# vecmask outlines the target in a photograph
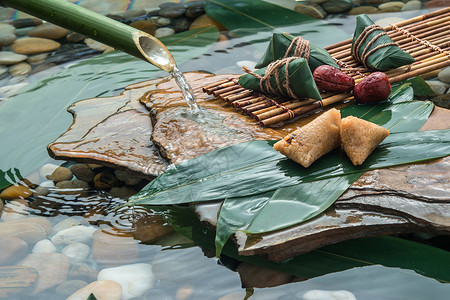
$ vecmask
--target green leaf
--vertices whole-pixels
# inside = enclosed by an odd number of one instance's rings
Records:
[[[7,142],[2,143],[0,170],[7,170],[11,168],[17,168],[25,175],[39,167],[48,160],[47,145],[54,140],[68,128],[72,122],[72,116],[65,110],[74,102],[83,99],[100,96],[108,96],[113,94],[114,90],[122,88],[129,84],[168,75],[155,67],[131,56],[120,52],[114,52],[95,57],[68,68],[36,83],[31,84],[21,93],[0,106],[0,139]],[[208,49],[218,39],[218,32],[215,26],[185,32],[161,39],[173,53],[176,61],[181,63],[196,57]]]
[[[23,178],[20,173],[18,169],[10,169],[5,172],[1,170],[0,171],[0,190],[1,190],[9,186],[22,179]]]
[[[392,84],[392,88],[395,89],[401,85],[407,83],[405,84],[409,84],[412,87],[414,91],[414,95],[417,97],[426,97],[435,94],[433,90],[431,88],[421,76],[415,76],[404,81]]]
[[[240,36],[254,34],[258,36],[258,42],[265,42],[269,40],[273,32],[281,33],[286,32],[296,36],[301,36],[309,40],[316,46],[323,47],[349,38],[350,36],[339,29],[322,21],[273,4],[258,0],[248,0],[244,1],[236,0],[207,0],[205,3],[205,9],[208,14],[231,31]]]
[[[338,150],[333,151],[315,162],[310,168],[304,168],[272,149],[273,142],[261,141],[253,141],[235,145],[216,150],[177,165],[171,168],[148,185],[139,193],[131,198],[127,205],[161,205],[208,201],[236,197],[249,196],[292,185],[361,172],[369,170],[422,161],[450,155],[450,130],[436,130],[432,131],[401,133],[395,133],[387,137],[362,165],[356,167]]]
[[[92,292],[87,299],[88,300],[97,300],[97,299]]]

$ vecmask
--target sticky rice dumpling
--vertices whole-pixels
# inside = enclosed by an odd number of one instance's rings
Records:
[[[308,43],[305,45],[302,44],[302,40],[286,33],[274,33],[267,49],[255,67],[259,69],[264,67],[277,60],[287,57],[305,57],[312,72],[320,65],[330,65],[340,69],[337,64],[326,50]],[[290,44],[294,42],[292,46]]]
[[[340,111],[333,108],[315,119],[311,122],[293,132],[274,144],[273,148],[289,158],[300,164],[307,169],[315,160],[334,149],[340,146]]]
[[[309,98],[321,100],[321,96],[315,83],[314,79],[306,61],[304,58],[286,58],[288,59],[279,60],[262,69],[256,70],[253,72],[245,68],[243,69],[248,73],[239,77],[239,84],[243,87],[249,89],[258,91],[267,94],[284,96],[294,98]]]
[[[343,148],[347,155],[355,166],[361,165],[376,147],[390,134],[389,130],[374,123],[351,116],[341,119],[340,133],[341,141]]]
[[[401,66],[410,64],[415,61],[411,55],[404,51],[395,43],[391,39],[381,27],[376,25],[367,15],[363,14],[356,17],[356,26],[353,38],[351,52],[355,59],[357,60],[367,67],[370,68],[383,71],[393,69]]]

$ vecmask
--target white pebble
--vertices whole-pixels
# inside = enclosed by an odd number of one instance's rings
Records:
[[[256,62],[252,61],[244,60],[243,61],[239,61],[235,64],[239,67],[242,68],[244,66],[251,70],[254,70],[255,68]]]
[[[304,294],[302,297],[303,300],[357,300],[355,296],[351,292],[343,290],[335,291],[312,290],[311,290]]]
[[[448,67],[444,69],[440,72],[439,72],[438,76],[439,80],[444,81],[442,82],[450,83],[450,67]]]
[[[62,230],[55,234],[51,239],[52,243],[56,245],[60,245],[69,244],[77,242],[83,243],[87,243],[91,241],[93,237],[93,233],[97,230],[91,226],[86,226],[80,225],[78,226],[74,226],[67,229]]]
[[[89,256],[91,251],[89,246],[83,243],[82,243],[76,242],[78,243],[74,243],[70,244],[64,248],[63,248],[61,252],[67,256],[70,260],[72,262],[83,262],[87,260]]]
[[[32,253],[56,253],[56,248],[50,240],[46,239],[38,241],[33,248]]]
[[[61,231],[72,227],[75,226],[81,225],[80,221],[77,218],[73,217],[69,217],[57,223],[53,228],[53,234],[55,234]]]
[[[161,38],[161,37],[173,35],[175,32],[175,30],[171,28],[165,27],[161,28],[158,28],[155,32],[154,36],[157,38]]]
[[[39,173],[42,178],[46,178],[47,175],[51,175],[59,166],[58,165],[49,163],[44,165],[39,169]]]

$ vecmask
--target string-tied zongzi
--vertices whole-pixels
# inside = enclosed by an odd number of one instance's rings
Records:
[[[402,50],[387,34],[379,25],[374,24],[372,20],[366,15],[357,15],[356,26],[351,49],[351,52],[355,59],[361,63],[366,67],[378,70],[388,70],[413,63],[415,60],[410,54]]]
[[[285,96],[293,98],[310,98],[320,100],[322,99],[315,83],[311,72],[305,58],[288,57],[271,63],[265,68],[259,70],[251,71],[247,68],[243,66],[243,71],[247,73],[239,78],[239,83],[242,87],[262,92],[268,94]]]
[[[326,64],[339,68],[339,66],[326,50],[310,44],[309,40],[307,40],[301,37],[295,37],[286,33],[274,33],[267,49],[255,67],[259,69],[268,66],[270,63],[283,58],[292,57],[301,58],[301,57],[305,58],[312,72],[319,66]]]

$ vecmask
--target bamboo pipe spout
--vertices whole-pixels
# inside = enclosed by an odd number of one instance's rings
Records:
[[[95,40],[108,45],[116,49],[127,53],[148,62],[165,71],[170,72],[173,70],[176,64],[169,50],[156,38],[146,33],[127,25],[121,23],[69,2],[65,0],[0,0],[0,5],[16,9],[45,20],[65,28],[82,34]]]

